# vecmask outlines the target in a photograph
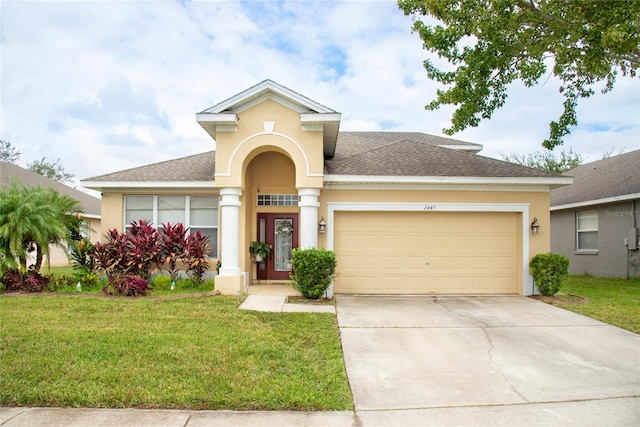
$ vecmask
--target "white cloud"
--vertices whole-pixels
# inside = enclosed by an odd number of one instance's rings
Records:
[[[403,15],[394,1],[348,2],[229,2],[223,1],[189,2],[158,1],[92,2],[2,2],[2,85],[1,138],[10,140],[23,152],[22,164],[41,158],[59,159],[68,171],[82,178],[213,149],[214,143],[195,121],[195,114],[267,78],[269,78],[344,114],[341,130],[376,129],[418,131],[436,134],[449,125],[451,108],[433,112],[423,110],[439,86],[427,79],[422,64],[427,55],[417,34],[411,33],[411,19]],[[506,105],[492,119],[453,137],[485,145],[484,155],[499,157],[501,153],[528,153],[540,149],[540,143],[547,135],[549,121],[557,119],[563,104],[552,78],[546,84],[532,88],[513,85]],[[613,92],[583,100],[579,108],[580,124],[566,140],[566,145],[593,161],[612,149],[637,149],[640,143],[640,86],[638,79],[620,78]]]

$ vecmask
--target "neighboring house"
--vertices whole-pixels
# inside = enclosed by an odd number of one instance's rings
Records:
[[[146,217],[156,224],[179,221],[212,237],[213,257],[221,260],[220,274],[216,278],[216,288],[227,294],[242,292],[258,280],[280,281],[289,279],[291,247],[333,249],[337,258],[337,276],[328,293],[377,294],[530,294],[533,286],[527,263],[534,254],[550,251],[549,189],[572,182],[570,178],[477,155],[480,145],[413,132],[339,132],[341,114],[268,79],[196,115],[197,122],[216,140],[213,151],[82,180],[82,185],[101,191],[103,229],[123,228],[131,221]],[[252,240],[266,241],[275,249],[268,261],[256,264],[247,251]],[[541,232],[532,235],[530,225],[536,216]]]
[[[88,236],[93,243],[101,240],[101,201],[100,199],[51,179],[10,163],[0,162],[0,187],[6,187],[11,185],[15,181],[25,187],[31,187],[52,188],[60,194],[70,197],[78,201],[84,217],[89,227]],[[69,260],[65,251],[57,245],[50,248],[49,261],[51,266],[58,266],[69,265]]]
[[[571,260],[570,271],[573,275],[587,273],[598,276],[623,277],[640,277],[639,225],[640,193],[640,150],[633,151],[586,164],[568,171],[564,175],[574,177],[574,184],[552,190],[551,195],[551,251],[565,255]]]

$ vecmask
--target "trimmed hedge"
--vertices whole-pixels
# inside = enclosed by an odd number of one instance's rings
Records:
[[[564,280],[568,277],[569,273],[568,269],[570,262],[568,258],[562,255],[550,252],[545,254],[538,254],[532,258],[529,264],[530,270],[536,285],[541,295],[548,296],[554,296],[560,289]]]
[[[326,291],[332,282],[335,274],[336,263],[335,252],[323,249],[294,249],[292,252],[292,262],[293,272],[290,277],[295,282],[294,286],[305,298],[316,299],[320,298]]]

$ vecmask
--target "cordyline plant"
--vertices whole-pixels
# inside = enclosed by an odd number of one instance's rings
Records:
[[[104,243],[97,243],[92,255],[96,263],[110,278],[122,276],[138,276],[146,280],[150,278],[153,265],[159,270],[167,266],[173,282],[176,280],[180,262],[184,263],[188,274],[193,280],[201,281],[204,274],[208,269],[207,257],[209,252],[209,236],[203,236],[199,231],[194,234],[190,235],[189,230],[180,223],[173,225],[167,223],[158,231],[144,219],[137,222],[132,222],[127,233],[121,233],[115,229],[109,230]]]
[[[161,242],[157,232],[145,219],[138,222],[134,221],[126,234],[120,232],[116,229],[108,230],[105,243],[97,243],[93,255],[98,265],[109,276],[121,274],[127,274],[139,276],[146,279],[150,278],[152,265],[157,264],[161,247]]]
[[[187,236],[188,230],[180,223],[172,225],[166,222],[159,231],[161,241],[161,245],[158,258],[158,266],[166,264],[173,283],[175,283],[178,270],[178,262],[184,260],[187,249]]]
[[[185,259],[185,262],[187,266],[187,273],[195,282],[202,282],[203,277],[208,268],[207,255],[210,251],[209,240],[209,236],[203,235],[198,231],[194,234],[187,235],[187,247]]]

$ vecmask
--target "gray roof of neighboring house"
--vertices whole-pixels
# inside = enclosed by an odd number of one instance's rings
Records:
[[[551,206],[561,206],[570,204],[608,199],[627,195],[640,194],[640,150],[635,150],[630,152],[607,158],[579,166],[562,175],[574,177],[574,184],[552,190],[550,202]]]
[[[41,175],[35,173],[14,164],[4,162],[0,162],[0,187],[6,187],[11,185],[15,179],[22,185],[26,187],[32,187],[51,188],[59,193],[70,197],[78,201],[83,212],[88,215],[100,217],[101,213],[101,199],[93,196]]]
[[[547,178],[560,176],[555,174],[473,154],[467,151],[477,151],[481,146],[467,142],[415,132],[339,132],[334,158],[325,161],[325,173],[332,175],[401,176],[487,177]],[[213,181],[215,172],[215,152],[211,151],[182,158],[89,178],[82,180],[90,186],[91,182]],[[442,146],[459,146],[460,149],[445,148]]]

